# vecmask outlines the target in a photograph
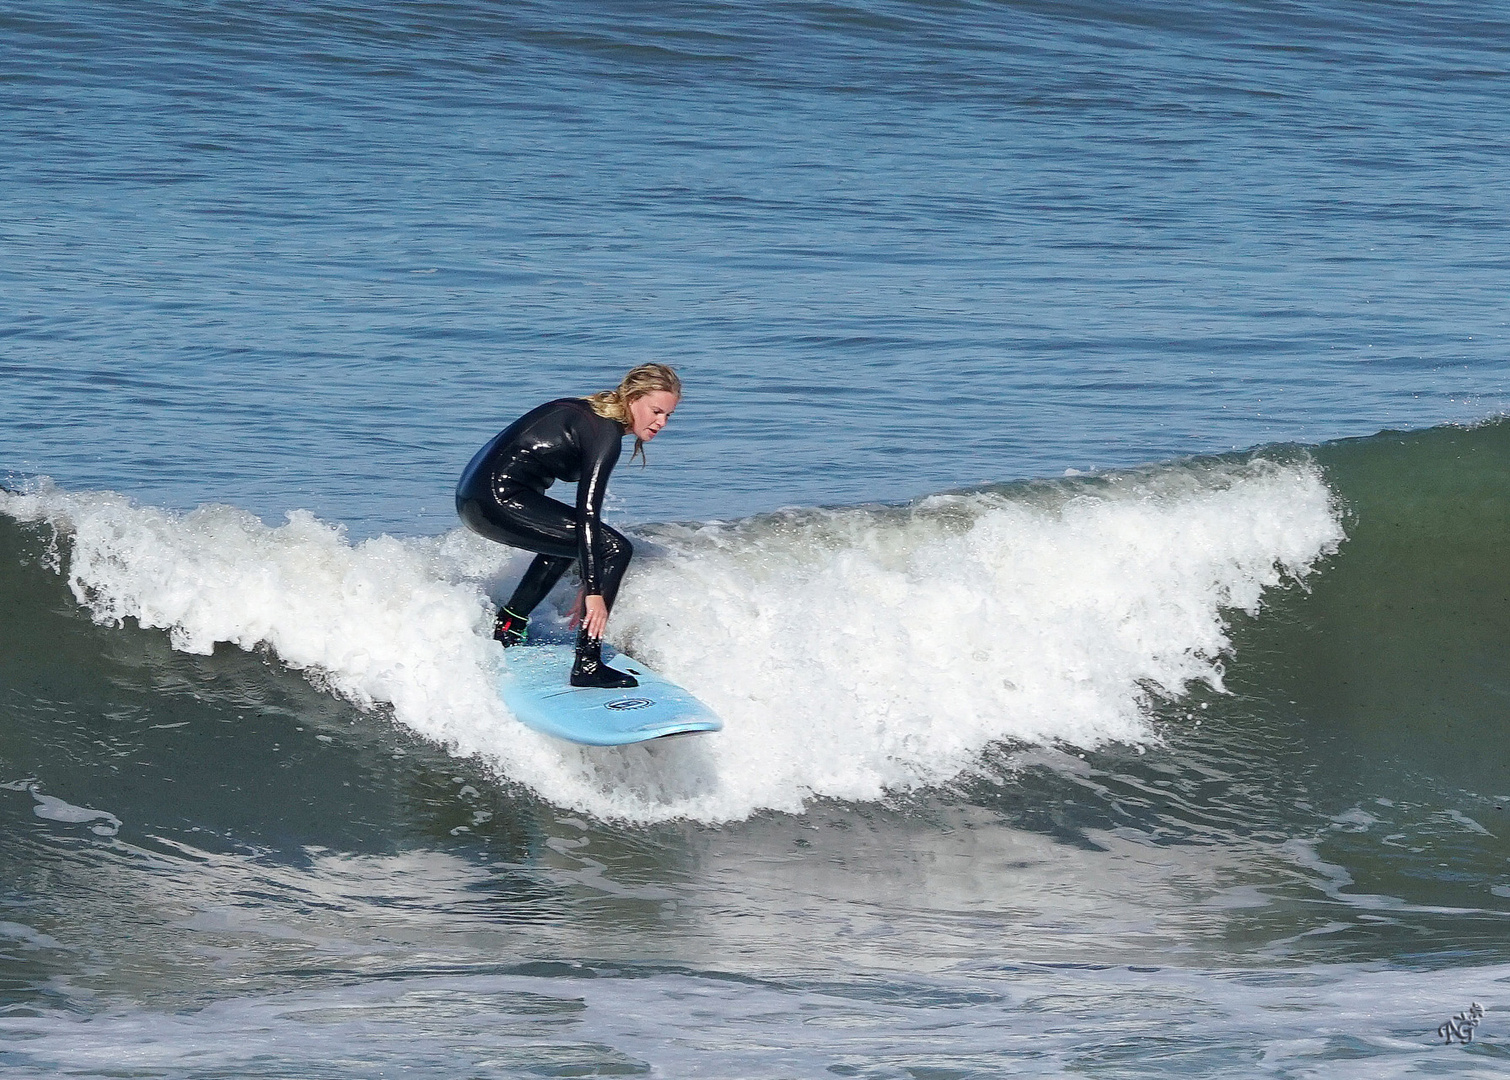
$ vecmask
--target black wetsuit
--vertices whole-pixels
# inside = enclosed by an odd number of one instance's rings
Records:
[[[634,551],[629,539],[601,522],[601,510],[610,475],[620,455],[625,426],[597,414],[583,399],[567,398],[545,403],[521,417],[484,446],[464,469],[456,494],[458,515],[469,528],[491,540],[538,553],[505,608],[526,618],[575,561],[579,565],[586,595],[600,594],[610,609]],[[555,480],[578,483],[575,509],[544,494]]]

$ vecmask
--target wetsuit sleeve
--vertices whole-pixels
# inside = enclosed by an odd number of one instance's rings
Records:
[[[621,452],[621,435],[617,424],[607,420],[603,423],[583,424],[581,435],[582,465],[577,492],[577,512],[579,528],[579,566],[585,595],[601,594],[601,581],[604,562],[602,510],[609,478]]]

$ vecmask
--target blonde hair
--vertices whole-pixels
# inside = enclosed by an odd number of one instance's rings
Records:
[[[680,398],[682,391],[680,379],[672,366],[660,363],[646,363],[630,369],[616,389],[590,395],[585,400],[597,415],[616,421],[627,428],[631,426],[630,404],[639,398],[657,391],[669,392]],[[643,441],[637,437],[630,462],[638,455],[644,463]]]

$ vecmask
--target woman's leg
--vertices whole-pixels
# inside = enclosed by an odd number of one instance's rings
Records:
[[[517,585],[509,601],[498,611],[493,637],[506,647],[523,643],[530,614],[547,595],[576,558],[575,516],[570,507],[533,492],[526,492],[536,497],[529,506],[519,505],[517,499],[505,504],[472,498],[458,500],[458,515],[470,530],[498,543],[538,553]]]
[[[638,686],[635,677],[604,665],[601,654],[601,640],[591,636],[585,628],[579,631],[576,647],[576,655],[570,678],[573,686],[624,688]],[[633,554],[633,547],[629,540],[616,530],[603,526],[603,565],[600,585],[605,606],[611,611],[621,582]]]
[[[539,553],[533,561],[517,585],[505,608],[519,617],[527,618],[536,606],[547,596],[574,561],[573,559]]]
[[[474,531],[497,542],[537,553],[543,557],[535,559],[518,585],[508,607],[524,616],[543,599],[578,555],[578,526],[574,509],[542,494],[527,489],[511,493],[510,497],[492,508],[477,500],[467,500],[458,509],[463,522]],[[616,529],[603,525],[603,567],[601,587],[605,605],[611,609],[634,552],[632,542]]]
[[[527,628],[532,611],[549,593],[572,563],[573,559],[541,554],[533,560],[507,603],[501,607],[496,616],[493,635],[505,648],[525,643]]]
[[[457,507],[460,517],[473,531],[501,543],[537,552],[537,556],[516,588],[511,600],[500,613],[494,636],[507,645],[521,641],[528,616],[578,556],[578,527],[575,510],[538,492],[526,489],[511,493],[510,497],[491,507],[478,500],[466,500]],[[629,687],[639,685],[633,677],[602,664],[601,641],[579,632],[576,660],[570,681],[577,686]],[[600,586],[606,607],[611,610],[624,574],[633,556],[633,545],[621,532],[603,525],[604,562]]]
[[[603,542],[604,556],[601,585],[605,606],[611,611],[613,607],[621,582],[633,556],[634,548],[630,540],[621,533],[611,527],[603,526]]]
[[[539,553],[519,582],[505,608],[524,618],[545,598],[576,559]],[[604,525],[604,562],[601,587],[605,605],[611,610],[624,574],[633,555],[633,545],[624,535]]]

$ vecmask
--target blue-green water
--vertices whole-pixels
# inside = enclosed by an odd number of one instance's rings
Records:
[[[1185,3],[700,4],[0,5],[0,473],[0,700],[0,1072],[20,1077],[1029,1076],[1499,1076],[1507,1069],[1510,592],[1506,332],[1510,20],[1496,4]],[[488,612],[523,564],[454,526],[450,488],[475,447],[540,399],[601,389],[650,358],[677,364],[689,392],[648,464],[615,475],[610,516],[642,541],[610,634],[717,707],[725,732],[650,749],[582,751],[521,730],[497,701]],[[1436,1027],[1477,1000],[1487,1009],[1472,1044],[1444,1046]]]

